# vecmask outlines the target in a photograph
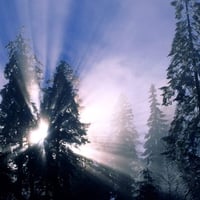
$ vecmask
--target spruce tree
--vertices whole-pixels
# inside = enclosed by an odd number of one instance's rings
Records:
[[[77,80],[70,65],[63,61],[57,66],[54,76],[52,84],[48,88],[44,90],[44,97],[42,107],[42,115],[49,122],[49,126],[48,135],[45,142],[47,165],[48,169],[47,174],[47,181],[49,189],[52,193],[53,199],[64,199],[69,198],[70,192],[70,178],[72,175],[74,168],[74,162],[76,162],[75,156],[72,152],[68,147],[71,145],[78,146],[87,142],[86,131],[87,125],[80,122],[79,106],[77,93],[76,82]]]
[[[167,105],[174,101],[176,105],[175,117],[171,124],[169,136],[164,139],[167,142],[168,146],[167,152],[168,156],[176,161],[182,173],[182,175],[188,184],[188,187],[193,199],[198,199],[198,190],[200,186],[200,170],[199,172],[200,162],[199,144],[200,140],[200,128],[199,124],[200,116],[200,96],[199,77],[200,55],[200,49],[199,45],[200,37],[200,3],[196,0],[174,0],[171,4],[175,7],[176,13],[176,31],[169,56],[171,57],[171,62],[167,70],[168,85],[162,88],[163,90],[164,104]]]
[[[79,106],[79,102],[76,85],[77,80],[70,65],[69,65],[63,60],[57,67],[54,75],[53,82],[44,92],[44,98],[42,106],[42,114],[49,122],[49,133],[46,141],[51,142],[56,142],[56,148],[59,148],[59,145],[71,144],[76,146],[77,145],[85,144],[87,142],[86,135],[86,124],[80,122]]]
[[[25,150],[27,143],[28,134],[30,129],[36,126],[38,114],[36,111],[36,105],[31,101],[30,86],[35,83],[39,88],[40,70],[40,64],[37,60],[32,51],[27,41],[22,34],[19,34],[14,41],[9,42],[7,46],[8,52],[8,57],[9,61],[6,65],[4,72],[5,78],[7,81],[0,93],[2,98],[0,106],[0,123],[1,131],[0,135],[1,141],[1,145],[3,146],[4,152],[3,152],[6,156],[3,161],[6,167],[9,172],[7,174],[10,180],[15,180],[10,188],[15,195],[17,199],[21,199],[25,198],[22,193],[23,187],[23,176],[27,176],[24,173],[25,164],[28,158],[26,153],[23,151]],[[1,185],[7,185],[2,183]]]
[[[150,103],[150,115],[148,120],[148,124],[149,130],[146,136],[145,135],[146,141],[144,145],[145,151],[143,155],[145,156],[145,160],[148,168],[153,172],[158,173],[162,173],[161,171],[163,166],[162,166],[164,159],[163,161],[163,156],[161,155],[164,151],[164,144],[162,138],[167,135],[168,128],[167,123],[166,119],[165,121],[165,116],[159,107],[159,104],[157,100],[156,89],[154,85],[151,85],[150,91],[150,95],[149,99]]]
[[[107,151],[112,154],[110,161],[113,169],[117,172],[111,175],[117,180],[114,183],[116,189],[114,193],[119,193],[121,188],[126,187],[131,195],[132,186],[134,182],[133,178],[135,174],[138,167],[138,157],[136,147],[137,143],[137,139],[138,134],[135,128],[133,118],[133,113],[131,105],[128,101],[126,96],[120,95],[115,107],[113,117],[111,123],[111,134],[112,138],[107,142]],[[121,174],[125,173],[127,176],[126,178]]]
[[[8,52],[8,56],[9,60],[6,66],[4,73],[5,77],[8,82],[4,86],[1,92],[2,101],[0,106],[1,112],[0,118],[1,134],[2,139],[3,137],[4,144],[14,145],[18,144],[22,147],[23,140],[27,135],[27,131],[29,131],[30,127],[33,127],[37,118],[36,108],[33,101],[32,103],[29,88],[30,84],[39,84],[40,68],[40,64],[35,57],[27,41],[22,34],[19,34],[14,41],[9,42],[7,46]]]
[[[115,153],[122,156],[126,158],[137,159],[137,153],[136,149],[137,139],[136,139],[138,134],[135,128],[133,120],[133,113],[132,108],[126,97],[123,95],[121,95],[115,107],[114,115],[112,121],[113,142],[115,146],[113,150],[116,151]]]

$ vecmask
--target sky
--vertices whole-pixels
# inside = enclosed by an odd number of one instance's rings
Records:
[[[0,0],[0,53],[1,87],[5,81],[3,78],[3,70],[7,61],[7,51],[5,48],[9,41],[13,40],[23,27],[24,33],[29,39],[34,52],[43,65],[43,71],[49,79],[53,73],[56,66],[61,59],[66,60],[80,74],[80,96],[83,102],[82,120],[91,123],[90,132],[94,135],[105,133],[109,130],[109,121],[114,112],[114,107],[120,95],[122,94],[126,95],[133,107],[134,121],[136,127],[139,133],[143,134],[147,132],[148,128],[146,125],[149,114],[148,92],[151,84],[155,84],[158,89],[165,84],[166,70],[170,61],[167,56],[170,50],[175,28],[174,11],[168,0]]]

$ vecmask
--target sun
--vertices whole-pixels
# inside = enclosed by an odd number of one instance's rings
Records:
[[[31,144],[35,144],[42,143],[47,136],[48,134],[48,129],[49,125],[48,122],[43,119],[41,119],[39,124],[38,128],[30,132],[29,137],[29,143]]]

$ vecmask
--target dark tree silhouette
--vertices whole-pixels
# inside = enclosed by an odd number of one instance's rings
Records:
[[[177,106],[174,119],[172,122],[169,134],[165,139],[168,145],[167,155],[177,162],[180,170],[182,171],[182,175],[188,184],[189,192],[193,199],[199,199],[198,194],[200,183],[200,172],[199,174],[200,160],[199,146],[200,138],[200,129],[199,125],[200,115],[200,96],[199,77],[200,55],[199,41],[200,39],[200,5],[199,1],[193,0],[176,0],[171,3],[175,7],[176,13],[176,31],[171,50],[169,55],[171,58],[171,62],[167,70],[167,78],[169,81],[167,86],[162,88],[164,92],[163,94],[164,104],[167,105],[173,101],[175,101]]]
[[[76,79],[72,69],[66,62],[62,61],[57,67],[54,76],[52,84],[48,88],[44,90],[44,98],[42,106],[42,116],[48,120],[49,124],[48,136],[46,139],[45,144],[47,160],[47,164],[48,170],[47,177],[49,185],[49,188],[52,192],[53,199],[64,199],[69,198],[70,192],[70,178],[73,172],[73,166],[74,157],[73,153],[68,149],[69,145],[73,145],[78,146],[87,142],[86,135],[86,131],[87,125],[80,122],[78,98],[77,94],[76,83],[77,79]],[[64,195],[61,191],[65,191]]]
[[[1,136],[5,145],[14,145],[19,144],[21,148],[23,145],[23,138],[27,136],[27,130],[34,126],[36,119],[36,110],[35,106],[33,102],[31,102],[30,92],[27,88],[32,84],[39,84],[40,68],[39,70],[40,64],[35,57],[31,49],[28,44],[27,39],[26,41],[21,33],[16,38],[16,40],[10,42],[7,46],[9,58],[9,61],[6,65],[5,72],[4,70],[5,77],[8,82],[9,83],[5,84],[1,92],[2,101],[0,106],[1,112],[0,120],[1,130]]]
[[[144,169],[143,171],[142,169],[140,176],[141,176],[140,180],[141,179],[137,184],[137,186],[134,192],[134,194],[133,196],[135,200],[155,200],[155,199],[159,200],[159,192],[158,187],[155,186],[155,182],[150,171],[148,169]]]
[[[32,51],[26,39],[24,39],[23,35],[19,34],[14,41],[9,42],[7,46],[8,52],[8,56],[9,60],[6,66],[4,73],[7,82],[4,86],[0,93],[2,98],[0,106],[0,121],[1,133],[0,131],[1,144],[3,148],[3,154],[7,156],[3,159],[6,169],[10,171],[9,180],[14,184],[8,189],[13,189],[17,199],[23,199],[24,197],[22,193],[23,184],[23,180],[24,163],[27,158],[23,150],[27,141],[27,135],[30,129],[36,126],[38,114],[36,111],[36,108],[34,104],[31,100],[30,92],[28,87],[35,83],[39,88],[40,70],[40,64],[37,60]],[[7,187],[5,183],[0,184]]]

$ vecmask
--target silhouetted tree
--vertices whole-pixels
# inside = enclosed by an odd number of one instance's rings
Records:
[[[169,81],[167,86],[162,88],[164,92],[163,94],[164,104],[167,105],[174,101],[176,102],[176,110],[174,119],[171,124],[169,136],[164,139],[168,145],[167,153],[169,157],[175,160],[182,172],[182,175],[188,184],[188,187],[193,199],[199,199],[198,192],[200,185],[200,173],[199,169],[200,165],[200,150],[199,146],[200,142],[200,128],[199,124],[200,118],[200,96],[199,77],[200,55],[199,40],[200,42],[200,3],[195,0],[174,0],[171,4],[175,7],[176,13],[176,31],[171,50],[169,55],[171,58],[171,62],[167,70],[167,78]]]
[[[15,40],[10,42],[7,46],[9,58],[9,61],[6,65],[5,72],[4,70],[5,77],[8,82],[9,83],[5,84],[1,92],[2,101],[0,107],[1,111],[0,120],[2,141],[7,145],[14,145],[19,144],[21,148],[23,145],[23,140],[27,135],[27,131],[32,127],[35,122],[36,118],[36,109],[34,104],[31,99],[29,87],[33,84],[39,84],[38,82],[40,71],[39,67],[40,65],[34,56],[31,49],[28,44],[27,40],[23,38],[22,34],[19,34]]]
[[[11,168],[10,169],[11,171],[15,171],[15,176],[9,178],[14,180],[12,181],[15,186],[15,194],[17,199],[23,199],[24,197],[22,193],[23,185],[23,173],[24,163],[27,157],[22,152],[25,147],[25,142],[27,142],[27,135],[30,129],[36,125],[37,117],[36,107],[33,102],[31,102],[30,88],[32,84],[39,87],[40,68],[40,64],[35,57],[26,39],[24,39],[23,35],[19,34],[14,41],[9,42],[7,46],[8,52],[8,56],[9,60],[4,71],[4,74],[7,81],[0,93],[2,98],[0,106],[0,124],[1,130],[0,134],[1,140],[1,144],[3,147],[4,151],[7,155],[6,161],[7,169]],[[14,158],[18,157],[18,160]],[[1,185],[5,185],[3,182]],[[20,159],[18,156],[20,155]]]
[[[70,192],[70,178],[73,172],[73,153],[67,148],[71,145],[78,146],[87,142],[86,135],[86,131],[87,125],[80,122],[79,107],[76,84],[77,79],[76,79],[72,69],[66,62],[62,61],[57,67],[54,76],[52,84],[44,90],[44,97],[42,107],[42,115],[48,120],[49,124],[48,136],[45,142],[47,164],[48,170],[47,177],[49,185],[49,190],[51,190],[53,199],[64,199],[69,198]],[[62,193],[63,190],[65,194]]]

